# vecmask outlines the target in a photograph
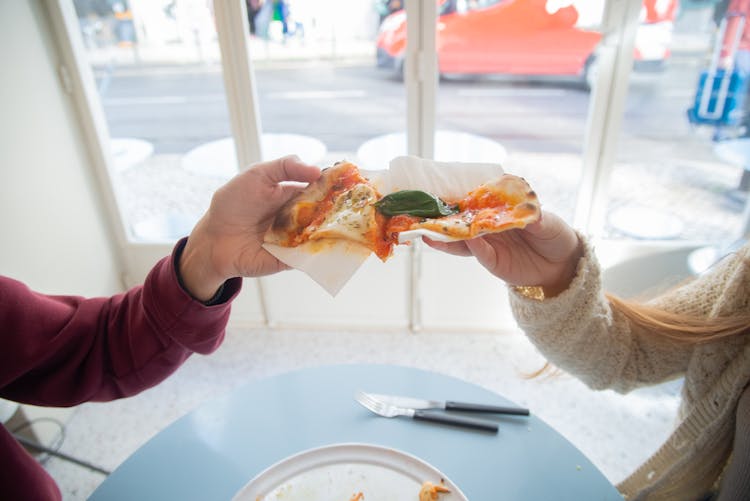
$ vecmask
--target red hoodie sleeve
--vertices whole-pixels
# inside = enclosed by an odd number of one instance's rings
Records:
[[[210,353],[221,344],[230,311],[230,302],[241,289],[241,279],[232,279],[225,283],[221,297],[208,306],[194,299],[181,287],[176,271],[176,263],[185,244],[184,239],[176,245],[172,255],[161,260],[151,271],[142,285],[116,296],[90,299],[73,296],[49,296],[32,291],[22,283],[5,277],[0,278],[0,397],[24,403],[46,406],[71,406],[87,401],[105,401],[132,395],[157,384],[176,370],[192,352]]]

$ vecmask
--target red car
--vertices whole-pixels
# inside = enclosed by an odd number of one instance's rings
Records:
[[[602,36],[599,32],[576,27],[579,16],[578,10],[572,5],[548,13],[545,0],[445,0],[440,3],[437,30],[437,46],[439,74],[500,74],[534,76],[541,75],[572,76],[586,82],[593,67],[596,48]],[[402,10],[389,15],[382,24],[376,41],[378,66],[395,70],[402,75],[406,41],[406,13]],[[676,0],[667,0],[670,10],[664,11],[665,0],[645,0],[641,23],[667,28],[671,39],[671,27],[676,9]],[[651,50],[649,56],[667,57],[668,51]],[[646,50],[638,48],[637,40],[636,59]],[[665,38],[651,37],[662,43]]]

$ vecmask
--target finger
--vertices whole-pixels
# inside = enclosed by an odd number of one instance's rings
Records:
[[[565,228],[565,224],[560,217],[555,214],[542,211],[540,219],[532,224],[527,225],[524,229],[528,234],[541,239],[554,238]]]
[[[498,250],[489,242],[483,238],[475,238],[466,242],[466,245],[474,256],[479,264],[485,267],[492,274],[504,280],[505,278],[500,270],[503,264],[498,255]]]
[[[291,267],[278,259],[265,249],[261,249],[260,253],[252,257],[239,268],[241,270],[240,275],[246,277],[256,277],[265,276],[292,269]]]
[[[539,220],[533,223],[526,225],[523,229],[530,234],[535,235],[543,232],[545,228],[545,225],[540,218]]]
[[[465,241],[447,242],[441,242],[429,239],[428,237],[422,237],[424,243],[433,248],[442,252],[458,256],[470,256],[472,255],[471,251],[467,248]]]
[[[284,181],[311,182],[317,179],[320,175],[321,171],[319,167],[303,163],[295,154],[270,161],[259,163],[253,166],[252,170],[259,174],[264,176],[270,183],[277,184]]]
[[[274,203],[283,204],[292,199],[296,195],[303,191],[306,185],[301,186],[289,184],[278,184],[278,191],[273,195]],[[275,196],[278,195],[278,198]]]
[[[495,248],[483,238],[475,238],[467,241],[467,248],[480,264],[489,270],[492,271],[497,262],[497,254]]]

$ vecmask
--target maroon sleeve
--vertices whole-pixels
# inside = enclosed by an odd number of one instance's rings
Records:
[[[180,286],[175,265],[184,246],[184,239],[175,246],[173,253],[156,264],[142,285],[115,296],[90,299],[72,296],[51,296],[34,292],[20,282],[0,276],[0,397],[24,403],[48,406],[70,406],[91,400],[104,401],[132,395],[157,384],[177,369],[192,352],[207,354],[216,349],[222,341],[230,310],[230,302],[241,289],[241,279],[232,279],[225,283],[221,297],[209,307],[194,299]]]

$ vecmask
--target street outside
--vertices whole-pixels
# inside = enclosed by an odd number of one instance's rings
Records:
[[[715,157],[710,130],[692,128],[685,117],[694,97],[697,77],[705,62],[706,45],[688,46],[682,50],[676,49],[663,72],[632,74],[610,197],[610,210],[633,204],[671,213],[685,223],[677,238],[704,241],[730,239],[738,230],[743,201],[731,196],[742,170]],[[194,175],[180,168],[180,156],[202,144],[231,136],[220,65],[210,62],[174,65],[156,64],[124,64],[110,58],[109,63],[98,60],[94,71],[112,138],[131,137],[143,139],[153,144],[153,154],[147,161],[121,172],[123,209],[133,222],[168,213],[199,214],[207,205],[211,192],[225,180]],[[337,57],[308,58],[303,51],[311,48],[292,40],[286,48],[289,55],[296,44],[298,57],[274,58],[268,54],[285,48],[266,40],[254,40],[255,77],[263,132],[298,133],[320,139],[328,150],[323,166],[344,158],[357,161],[355,152],[366,141],[378,135],[401,131],[406,127],[406,103],[403,82],[375,67],[374,50],[363,43],[331,48]],[[590,95],[579,83],[554,79],[530,81],[500,77],[479,79],[465,78],[441,79],[437,107],[437,128],[468,132],[497,141],[508,151],[505,168],[530,180],[546,207],[572,218],[576,188],[581,175],[581,155]],[[608,236],[629,236],[610,226]]]

